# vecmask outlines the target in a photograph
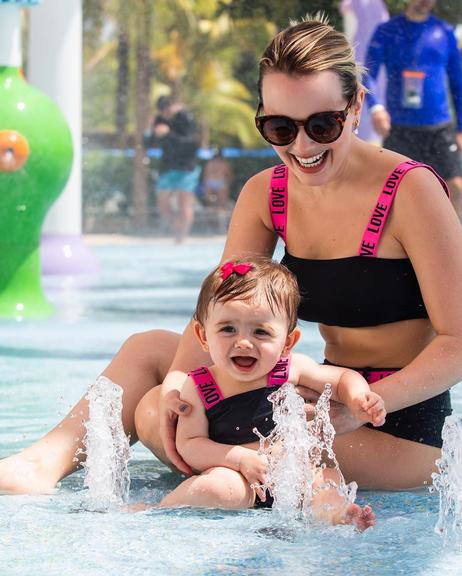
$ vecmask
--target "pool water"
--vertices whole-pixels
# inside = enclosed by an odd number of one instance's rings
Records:
[[[350,527],[306,528],[300,524],[288,525],[271,511],[171,510],[152,509],[134,513],[116,508],[106,513],[89,512],[84,505],[83,472],[78,472],[62,482],[57,493],[50,496],[0,496],[0,575],[100,576],[129,573],[133,576],[149,574],[201,576],[223,574],[250,575],[330,575],[462,574],[462,543],[446,542],[433,532],[438,516],[438,495],[427,492],[358,492],[358,503],[372,503],[378,519],[377,526],[359,535]],[[98,375],[128,335],[155,327],[182,330],[191,314],[202,278],[218,261],[223,244],[221,238],[206,241],[192,240],[180,247],[165,241],[99,242],[92,247],[101,263],[101,275],[78,286],[66,279],[46,279],[46,290],[57,311],[51,320],[18,323],[4,320],[0,321],[0,458],[15,452],[43,434],[63,416]],[[177,484],[178,478],[140,446],[134,446],[129,467],[131,478],[130,502],[156,502]],[[300,349],[321,360],[323,347],[315,327],[304,324]],[[455,388],[453,398],[456,412],[462,415],[462,387]]]

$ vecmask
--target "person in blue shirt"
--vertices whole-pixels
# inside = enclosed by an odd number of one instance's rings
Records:
[[[456,38],[450,25],[430,14],[437,0],[409,0],[405,12],[378,26],[371,39],[366,56],[365,65],[368,72],[366,84],[370,91],[366,96],[374,128],[384,139],[383,146],[418,161],[431,165],[447,180],[452,194],[453,203],[460,217],[462,217],[462,166],[460,154],[462,147],[462,66]],[[386,104],[379,101],[375,90],[377,77],[382,64],[386,69],[387,79]],[[451,110],[453,106],[456,118],[456,131],[454,127]]]

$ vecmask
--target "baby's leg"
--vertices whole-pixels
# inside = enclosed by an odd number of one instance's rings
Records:
[[[252,508],[255,502],[255,492],[241,474],[233,470],[221,466],[207,470],[198,476],[192,476],[183,482],[160,502],[161,507],[176,507],[185,506],[218,508],[235,509]]]
[[[356,504],[348,503],[346,499],[338,492],[337,488],[340,484],[340,474],[334,469],[327,468],[322,470],[320,468],[316,473],[315,480],[313,484],[313,494],[312,507],[315,517],[329,524],[354,524],[358,530],[363,531],[375,524],[375,516],[370,506],[366,506],[363,508]]]

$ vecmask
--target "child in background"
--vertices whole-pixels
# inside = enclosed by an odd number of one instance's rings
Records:
[[[272,501],[258,485],[265,482],[266,458],[257,452],[259,445],[254,426],[265,436],[273,429],[272,406],[267,396],[286,381],[322,392],[327,381],[332,384],[332,398],[346,405],[357,419],[378,426],[383,424],[385,417],[384,403],[380,396],[371,391],[365,379],[357,372],[335,366],[320,365],[303,354],[289,354],[301,335],[297,325],[297,310],[299,302],[299,292],[295,278],[285,267],[268,259],[253,259],[248,261],[227,262],[210,273],[202,284],[194,317],[195,332],[204,350],[210,353],[213,365],[191,371],[182,391],[182,398],[193,406],[191,413],[179,419],[176,439],[177,449],[186,462],[201,474],[188,478],[162,500],[161,507],[187,506],[231,508],[270,507]],[[376,522],[371,507],[347,503],[333,486],[315,492],[312,503],[315,516],[333,524],[353,524],[362,531]],[[326,468],[316,472],[315,487],[330,481],[340,484],[336,470]]]

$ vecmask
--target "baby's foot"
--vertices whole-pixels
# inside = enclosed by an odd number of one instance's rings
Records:
[[[351,504],[347,507],[344,519],[344,524],[351,524],[355,526],[357,530],[361,532],[366,530],[368,528],[375,525],[375,515],[371,508],[368,504],[362,508],[356,504]]]

